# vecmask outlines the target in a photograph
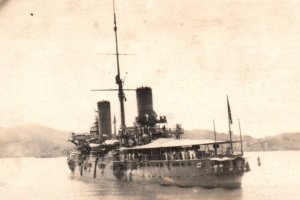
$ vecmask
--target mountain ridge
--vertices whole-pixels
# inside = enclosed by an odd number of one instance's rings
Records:
[[[0,129],[0,157],[54,157],[66,155],[67,150],[71,148],[71,144],[66,141],[68,141],[69,133],[51,128],[38,124],[31,123],[29,124],[24,124],[13,127],[12,128]]]
[[[74,145],[68,142],[68,140],[70,133],[54,129],[49,127],[34,123],[24,124],[9,128],[0,128],[0,157],[50,157],[65,156],[67,153]],[[272,136],[257,138],[247,135],[243,135],[243,141],[244,151],[264,151],[287,150],[300,150],[300,132],[295,132],[291,133],[282,133]],[[183,138],[196,139],[210,139],[214,140],[214,133],[212,130],[202,129],[192,129],[190,130],[185,130],[185,134],[183,134]],[[217,140],[229,140],[229,136],[228,133],[217,133]],[[237,135],[233,135],[233,140],[239,140],[241,136]]]
[[[256,138],[248,135],[242,135],[244,151],[265,151],[288,150],[300,150],[300,132],[294,132],[292,133],[280,133],[273,136],[268,136],[260,138]],[[183,138],[198,139],[213,139],[214,141],[214,132],[210,130],[200,129],[192,130],[186,130],[184,135]],[[227,133],[217,133],[217,140],[221,140],[228,141],[229,139],[229,134]],[[231,136],[233,140],[240,140],[240,136],[235,134]]]

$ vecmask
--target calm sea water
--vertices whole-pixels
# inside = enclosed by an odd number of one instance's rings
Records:
[[[187,199],[191,200],[196,199],[223,199],[234,200],[243,199],[248,200],[273,199],[290,199],[288,200],[300,199],[299,191],[300,189],[300,151],[289,151],[285,152],[257,152],[245,153],[251,167],[251,171],[245,175],[243,179],[242,188],[233,190],[228,190],[219,188],[215,189],[205,189],[196,187],[192,188],[179,188],[179,187],[129,183],[122,183],[115,181],[91,181],[76,179],[72,179],[66,162],[66,158],[10,158],[0,159],[0,200],[32,199],[39,200],[65,200],[69,199],[76,200],[87,200],[114,199],[118,200],[139,199],[149,199],[153,200],[158,199],[172,199],[176,200]],[[257,167],[257,156],[261,159],[262,165]]]

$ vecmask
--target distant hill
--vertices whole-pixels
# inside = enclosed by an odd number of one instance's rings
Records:
[[[300,150],[300,132],[296,132],[298,133],[284,133],[273,136],[261,138],[253,140],[247,141],[246,145],[247,149],[251,151],[266,150],[272,151],[275,150]]]
[[[53,157],[62,156],[66,155],[67,150],[73,145],[67,142],[70,133],[60,131],[37,124],[26,124],[7,129],[0,128],[0,157]]]
[[[50,157],[65,156],[68,150],[75,146],[67,141],[69,137],[69,133],[62,131],[60,131],[37,124],[27,124],[9,128],[0,128],[0,157]],[[300,133],[283,133],[271,137],[255,138],[245,135],[243,137],[244,150],[247,151],[291,150],[300,150]],[[214,139],[214,134],[212,130],[197,129],[192,130],[186,130],[182,138],[199,139]],[[229,140],[229,136],[228,133],[217,133],[217,140]],[[239,140],[239,135],[233,135],[233,140]]]
[[[273,136],[266,137],[262,138],[254,138],[250,136],[246,135],[243,136],[243,142],[244,150],[247,151],[263,151],[286,150],[300,150],[300,132],[296,132],[298,133],[284,133]],[[200,139],[214,139],[214,132],[210,130],[196,129],[194,130],[186,130],[184,136],[183,134],[183,138]],[[228,133],[217,133],[217,140],[225,140],[223,141],[229,140],[229,136]],[[233,140],[239,140],[239,135],[233,135]]]

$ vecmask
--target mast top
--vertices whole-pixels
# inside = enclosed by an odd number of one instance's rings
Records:
[[[120,78],[120,74],[119,61],[118,45],[117,34],[117,23],[116,18],[115,5],[115,1],[113,0],[113,4],[114,20],[114,29],[115,35],[116,49],[117,65],[117,69],[118,75]]]
[[[117,66],[117,70],[116,83],[118,86],[118,95],[120,103],[121,122],[121,128],[125,128],[126,127],[125,120],[125,114],[124,103],[125,97],[123,87],[123,81],[120,77],[119,57],[118,45],[117,30],[116,14],[115,9],[115,4],[114,0],[113,0],[113,4],[114,20],[114,24],[115,40],[116,52]]]

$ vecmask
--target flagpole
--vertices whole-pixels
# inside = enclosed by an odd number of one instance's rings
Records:
[[[230,120],[229,121],[229,131],[230,139],[231,151],[232,155],[233,154],[233,150],[232,137],[232,133],[231,129]]]
[[[232,122],[231,111],[228,98],[228,94],[227,97],[227,102],[228,114],[228,118],[229,132],[230,138],[231,152],[233,155],[233,148],[232,137],[231,124]]]
[[[239,117],[238,119],[239,127],[240,137],[241,149],[241,153],[243,157],[243,147],[242,136],[240,122]]]
[[[215,156],[217,156],[217,146],[216,141],[217,143],[216,132],[215,125],[215,121],[213,120],[214,131],[215,145],[214,147],[215,151]]]
[[[116,118],[114,114],[113,125],[114,123],[114,139],[116,139],[116,134],[117,136],[116,131]]]

